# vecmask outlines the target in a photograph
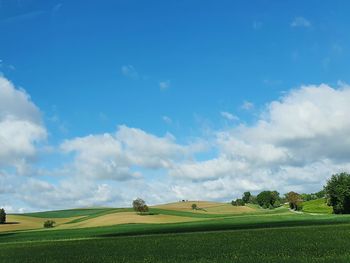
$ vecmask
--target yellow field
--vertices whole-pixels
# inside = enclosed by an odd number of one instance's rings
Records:
[[[76,223],[61,225],[57,228],[82,228],[89,227],[106,226],[123,224],[145,223],[150,224],[157,224],[174,223],[195,221],[204,219],[189,217],[185,217],[169,215],[161,215],[163,214],[155,215],[139,215],[134,212],[122,212],[120,213],[115,213],[109,214],[94,218],[84,221]]]
[[[14,231],[21,230],[36,229],[43,228],[43,223],[48,219],[27,216],[15,215],[7,215],[7,222],[9,223],[2,225],[0,223],[0,232]],[[50,220],[54,220],[55,221],[57,226],[75,219],[76,218],[50,218]]]
[[[162,205],[154,206],[156,208],[164,209],[168,210],[185,211],[197,213],[221,214],[230,214],[254,212],[256,209],[246,206],[233,206],[230,204],[220,203],[216,202],[198,201],[189,201],[185,202],[179,202],[166,204]],[[193,210],[191,206],[192,204],[196,204],[199,208],[205,209],[205,211],[203,210]]]

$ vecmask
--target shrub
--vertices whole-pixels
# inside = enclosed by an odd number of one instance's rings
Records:
[[[302,202],[298,202],[295,207],[295,210],[298,211],[302,211],[303,207],[303,203]]]
[[[53,228],[55,226],[56,222],[52,220],[47,220],[48,221],[45,221],[43,226],[45,227],[43,228]]]
[[[191,206],[192,209],[195,210],[197,209],[197,204],[193,203]]]

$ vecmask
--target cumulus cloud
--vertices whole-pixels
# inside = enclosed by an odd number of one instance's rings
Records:
[[[202,149],[201,144],[196,144],[185,146],[177,144],[174,137],[170,134],[166,134],[163,138],[147,133],[140,129],[132,128],[123,125],[118,127],[117,133],[112,134],[92,135],[65,141],[60,147],[65,153],[74,152],[75,154],[74,166],[77,173],[87,177],[104,178],[122,180],[134,177],[139,177],[141,173],[131,170],[136,167],[151,169],[158,169],[171,167],[175,161],[186,158],[195,152]]]
[[[350,88],[346,85],[336,88],[323,84],[318,86],[303,86],[288,93],[280,99],[269,103],[257,122],[252,126],[241,125],[236,128],[216,132],[216,145],[218,152],[218,157],[200,162],[191,162],[180,164],[170,172],[171,176],[191,179],[200,183],[196,187],[205,189],[209,185],[222,185],[221,198],[227,197],[235,192],[250,190],[276,189],[282,191],[288,191],[292,189],[296,191],[314,191],[320,189],[325,180],[333,173],[343,170],[349,170],[350,152],[350,141],[348,135],[350,131],[350,119],[348,118],[350,94]],[[232,186],[231,191],[225,187],[229,185]],[[177,187],[182,190],[182,185]],[[226,184],[220,184],[223,180]]]
[[[325,84],[302,86],[286,93],[280,98],[268,103],[255,122],[249,125],[238,122],[234,126],[212,131],[205,137],[195,140],[179,143],[173,135],[168,133],[162,136],[149,133],[141,129],[120,125],[114,132],[73,138],[63,141],[59,147],[64,156],[58,174],[48,172],[49,180],[43,177],[19,176],[21,168],[27,170],[26,166],[31,158],[35,157],[37,150],[36,144],[46,139],[46,130],[42,123],[40,111],[23,90],[17,89],[7,80],[0,77],[0,161],[0,206],[5,206],[11,211],[16,211],[76,207],[99,206],[128,206],[133,198],[142,197],[150,204],[160,203],[182,199],[230,200],[241,195],[243,191],[258,192],[265,189],[275,189],[283,193],[288,191],[307,192],[319,190],[331,174],[345,170],[350,172],[350,119],[347,115],[350,111],[350,87],[342,83],[337,88]],[[17,168],[15,173],[10,169],[1,169],[5,163]],[[222,116],[230,120],[236,119],[227,112],[221,112]],[[245,101],[245,109],[251,109],[253,104]]]
[[[13,166],[19,169],[30,159],[35,157],[37,151],[36,144],[45,140],[47,136],[47,132],[41,120],[41,115],[40,111],[32,101],[27,93],[21,89],[16,89],[14,85],[4,77],[0,77],[0,166]]]
[[[311,27],[311,22],[305,18],[300,16],[301,17],[295,17],[291,23],[291,27]]]

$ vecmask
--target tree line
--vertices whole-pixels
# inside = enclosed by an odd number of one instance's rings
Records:
[[[291,210],[292,209],[298,211],[302,210],[303,206],[303,202],[317,199],[324,198],[327,205],[332,206],[334,214],[350,214],[350,174],[343,171],[342,173],[334,174],[327,182],[321,191],[309,194],[305,193],[300,194],[293,191],[287,193],[282,196],[276,191],[262,191],[257,196],[253,195],[248,191],[243,193],[242,197],[234,200],[230,203],[235,206],[243,206],[246,204],[256,204],[265,209],[269,208],[270,209],[276,208],[287,202]]]

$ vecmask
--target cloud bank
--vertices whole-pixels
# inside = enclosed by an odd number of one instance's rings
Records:
[[[344,85],[335,88],[325,84],[301,86],[286,93],[282,97],[268,103],[258,116],[257,121],[250,125],[237,121],[221,129],[212,131],[210,136],[198,138],[181,143],[170,133],[160,136],[139,129],[120,124],[114,132],[99,134],[93,134],[64,140],[56,149],[61,165],[43,171],[39,169],[40,159],[37,155],[41,143],[46,142],[47,132],[39,109],[33,102],[25,91],[17,88],[5,78],[0,78],[0,204],[12,211],[35,210],[103,205],[104,206],[128,206],[133,198],[141,196],[150,204],[186,199],[230,200],[241,195],[244,190],[256,192],[266,189],[275,189],[283,193],[292,190],[301,192],[319,190],[332,173],[350,170],[350,119],[347,115],[350,111],[350,86]],[[229,120],[235,115],[222,111],[221,116]]]

